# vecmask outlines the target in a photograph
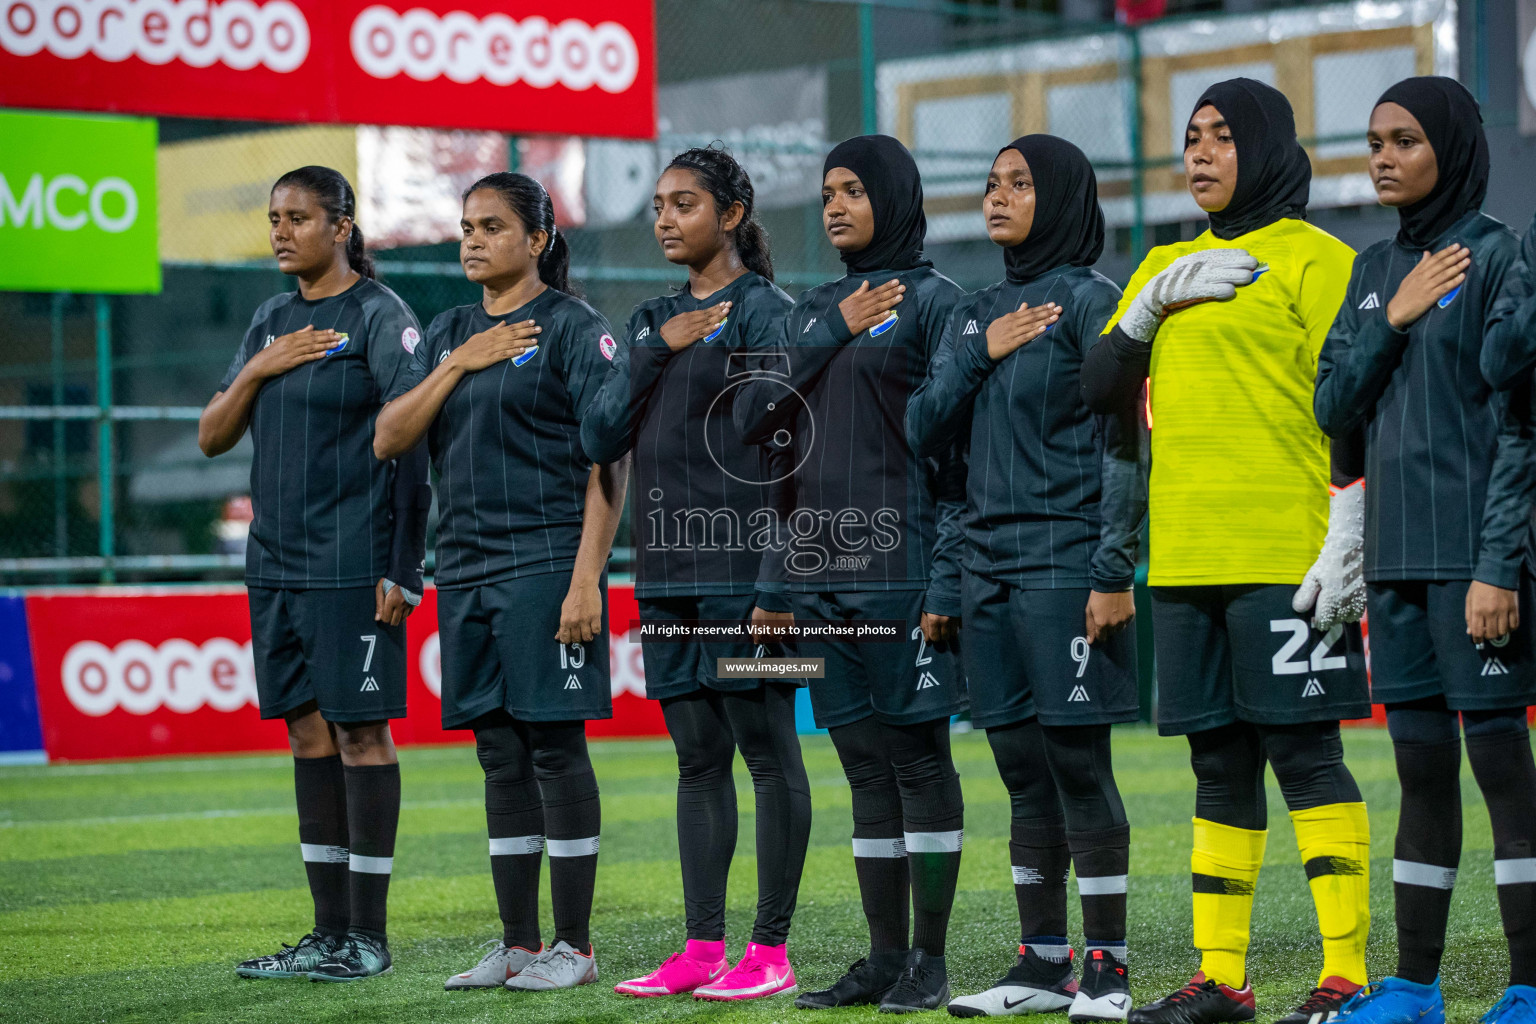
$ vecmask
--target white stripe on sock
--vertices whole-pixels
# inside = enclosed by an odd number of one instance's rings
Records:
[[[598,855],[600,836],[586,838],[561,840],[553,839],[546,839],[546,848],[550,857],[577,857]]]
[[[306,862],[331,863],[347,863],[349,854],[347,848],[333,845],[300,843],[302,859]]]
[[[901,837],[887,838],[856,838],[851,839],[854,858],[889,859],[897,859],[906,857],[906,849],[904,841]]]
[[[1064,962],[1071,956],[1072,950],[1070,944],[1054,945],[1049,945],[1029,943],[1025,947],[1034,951],[1037,956],[1053,962]]]
[[[963,843],[963,829],[949,832],[922,832],[916,833],[904,832],[905,847],[909,853],[957,853],[961,851]]]
[[[1516,858],[1514,859],[1495,859],[1494,864],[1496,885],[1528,884],[1536,881],[1536,858]]]
[[[1014,885],[1023,885],[1044,884],[1043,875],[1037,870],[1028,866],[1012,865],[1011,868]]]
[[[540,835],[515,837],[490,837],[489,842],[489,852],[491,856],[518,855],[537,855],[543,851],[545,843],[544,837]]]
[[[1454,889],[1457,873],[1457,869],[1397,859],[1393,860],[1393,876],[1394,882],[1417,886],[1447,890]]]
[[[1080,896],[1094,896],[1123,894],[1127,892],[1127,875],[1116,876],[1078,877],[1078,887]]]
[[[361,873],[378,874],[391,874],[393,857],[366,856],[353,853],[350,856],[350,870]]]

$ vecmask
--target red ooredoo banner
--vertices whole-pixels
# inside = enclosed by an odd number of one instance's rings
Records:
[[[391,124],[558,134],[650,138],[655,132],[654,14],[651,0],[419,0],[376,3],[365,0],[0,0],[0,106],[260,120]]]
[[[25,599],[44,745],[52,761],[288,749],[283,722],[259,720],[248,608],[244,588],[206,589],[115,588],[89,592],[33,593]],[[407,620],[408,717],[391,724],[398,743],[462,742],[471,738],[468,732],[442,730],[436,591],[429,589],[421,606]],[[657,702],[645,700],[640,642],[610,631],[609,651],[615,717],[589,724],[590,736],[663,736],[666,730]],[[609,621],[623,630],[638,617],[632,587],[613,586],[609,593]]]

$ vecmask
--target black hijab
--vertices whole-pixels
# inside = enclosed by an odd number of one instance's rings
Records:
[[[853,138],[839,144],[829,153],[824,163],[824,175],[833,168],[842,167],[852,171],[865,186],[874,215],[874,231],[870,244],[859,252],[841,252],[840,257],[850,273],[867,273],[883,270],[899,271],[932,264],[922,253],[926,230],[923,193],[919,171],[909,151],[897,139],[883,135],[867,135]]]
[[[1017,139],[1004,149],[1014,149],[1024,157],[1033,178],[1036,198],[1033,226],[1024,242],[1004,249],[1008,282],[1021,285],[1060,265],[1091,267],[1102,253],[1105,233],[1103,213],[1099,203],[1096,177],[1091,164],[1079,148],[1065,140],[1048,134],[1032,134]]]
[[[1223,240],[1231,240],[1285,218],[1304,219],[1309,198],[1312,170],[1308,156],[1297,140],[1293,109],[1284,95],[1272,87],[1252,79],[1236,78],[1210,86],[1196,103],[1193,113],[1208,105],[1215,107],[1230,128],[1237,151],[1237,180],[1230,203],[1224,210],[1208,214],[1212,233]]]
[[[1397,238],[1401,244],[1420,250],[1427,249],[1450,227],[1469,212],[1480,208],[1486,194],[1489,174],[1489,151],[1478,103],[1463,85],[1447,77],[1428,76],[1405,79],[1389,88],[1376,104],[1392,102],[1403,107],[1419,121],[1438,162],[1438,180],[1426,198],[1399,209],[1400,229]]]

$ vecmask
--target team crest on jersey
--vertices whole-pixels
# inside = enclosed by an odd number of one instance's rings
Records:
[[[899,314],[894,310],[890,310],[885,320],[869,329],[869,333],[872,338],[877,337],[885,333],[895,326],[899,319]]]
[[[522,353],[511,360],[513,367],[520,367],[533,359],[539,353],[539,346],[535,345],[528,348]]]
[[[963,336],[975,335],[980,333],[978,324],[975,319],[970,319],[963,332]]]
[[[721,321],[713,331],[702,339],[703,343],[707,344],[719,338],[723,332],[728,322],[728,318]]]
[[[610,334],[604,333],[599,340],[599,348],[601,353],[605,359],[611,361],[616,351],[616,344],[613,338]]]
[[[406,352],[413,355],[420,341],[420,335],[416,328],[408,326],[403,331],[401,337],[401,343]]]
[[[329,356],[340,352],[347,347],[349,340],[349,335],[345,332],[337,332],[340,340],[334,347],[326,350],[325,355]]]
[[[1266,263],[1261,263],[1254,271],[1250,280],[1250,284],[1257,281],[1259,277],[1268,272],[1272,268]]]
[[[1446,308],[1457,296],[1462,289],[1462,284],[1457,286],[1437,301],[1437,306],[1442,309]]]

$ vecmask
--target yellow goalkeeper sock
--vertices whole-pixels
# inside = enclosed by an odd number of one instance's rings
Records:
[[[1191,862],[1193,890],[1193,943],[1202,953],[1201,969],[1207,978],[1240,990],[1246,979],[1245,959],[1250,935],[1250,919],[1255,889],[1265,850],[1267,831],[1237,828],[1198,818],[1193,819],[1194,838]]]
[[[1337,976],[1360,986],[1367,982],[1365,950],[1370,920],[1369,897],[1369,826],[1364,802],[1330,804],[1290,813],[1315,906],[1322,938],[1324,959],[1319,982]]]

